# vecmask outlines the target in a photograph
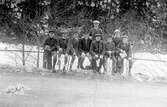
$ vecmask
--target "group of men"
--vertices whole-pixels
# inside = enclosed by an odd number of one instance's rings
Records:
[[[122,74],[125,70],[128,74],[130,74],[130,70],[132,65],[131,57],[132,55],[131,46],[129,42],[128,41],[128,36],[125,35],[127,34],[121,35],[120,29],[116,29],[113,36],[110,35],[105,37],[103,31],[99,27],[100,22],[96,20],[92,22],[94,26],[89,33],[82,34],[82,36],[80,36],[77,32],[70,36],[66,33],[63,33],[61,37],[54,35],[54,31],[50,31],[49,33],[49,37],[45,40],[44,47],[44,65],[43,63],[44,68],[51,69],[55,72],[55,66],[59,65],[60,66],[56,69],[63,72],[67,72],[72,71],[72,68],[75,62],[76,64],[77,71],[79,69],[90,69],[94,71],[96,73],[107,73],[112,75],[117,74]],[[87,57],[87,60],[86,65],[89,61],[90,62],[89,66],[84,66],[84,64],[83,64]],[[61,63],[63,63],[63,66],[61,66]],[[77,63],[76,61],[77,58]]]

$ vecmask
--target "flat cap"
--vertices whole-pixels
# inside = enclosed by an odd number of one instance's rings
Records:
[[[95,23],[99,24],[101,22],[97,20],[94,20],[93,23]]]
[[[114,32],[114,33],[119,32],[121,31],[118,29],[117,28]]]

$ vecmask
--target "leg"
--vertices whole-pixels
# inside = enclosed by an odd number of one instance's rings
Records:
[[[132,60],[128,60],[129,62],[129,74],[127,75],[131,76],[131,71],[133,63]]]
[[[118,69],[117,73],[122,74],[123,70],[123,59],[120,57],[118,57],[117,64],[117,69],[118,67],[117,71]]]
[[[43,57],[43,68],[47,68],[47,64],[46,60],[47,56],[45,51],[44,50]]]
[[[100,58],[100,61],[98,71],[100,73],[104,73],[104,70],[104,69],[103,70],[103,71],[101,71],[103,66],[103,68],[104,68],[105,65],[105,63],[104,65],[105,61],[104,58]]]
[[[93,57],[92,62],[92,66],[94,71],[97,73],[99,69],[97,68],[99,68],[97,64],[98,57]]]
[[[48,52],[47,55],[47,69],[50,69],[51,71],[52,67],[52,56],[51,52]]]
[[[83,53],[80,57],[79,61],[80,65],[79,65],[81,69],[84,69],[83,65],[84,57],[85,57]]]
[[[115,56],[112,56],[111,60],[112,58],[112,74],[113,76],[115,72],[116,74],[117,68],[117,60]]]
[[[74,63],[75,59],[75,55],[71,55],[72,59],[71,60],[70,66],[70,70],[72,70],[72,67]]]
[[[52,67],[53,71],[55,69],[55,65],[56,65],[58,61],[58,56],[56,51],[53,56],[53,69]]]
[[[68,54],[65,54],[64,65],[64,70],[67,71],[67,68],[68,64],[67,66],[68,62]]]

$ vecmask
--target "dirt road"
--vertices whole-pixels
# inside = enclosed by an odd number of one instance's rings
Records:
[[[34,76],[28,76],[6,75],[1,75],[0,78],[0,89],[2,93],[0,95],[0,107],[167,107],[167,85],[165,84],[149,83],[140,83],[129,81],[108,81],[96,80],[74,79],[70,78],[58,77],[50,76],[52,77]],[[33,90],[25,91],[26,95],[8,95],[4,93],[2,91],[10,85],[18,82],[22,83],[25,85],[31,88]]]

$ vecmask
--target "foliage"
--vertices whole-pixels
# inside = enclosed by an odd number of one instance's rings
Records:
[[[152,42],[156,38],[166,37],[167,33],[166,31],[167,27],[167,4],[166,0],[26,0],[19,2],[16,0],[4,0],[5,2],[0,5],[1,14],[0,15],[0,21],[2,26],[8,26],[4,28],[12,29],[15,33],[18,38],[22,38],[23,34],[27,36],[30,40],[35,40],[36,36],[39,36],[42,40],[45,33],[41,34],[41,32],[47,32],[47,28],[56,28],[56,29],[60,27],[67,28],[80,27],[84,28],[84,32],[88,32],[91,27],[92,20],[96,19],[101,21],[101,26],[106,34],[112,33],[116,28],[120,28],[124,33],[128,34],[133,41],[144,40],[148,38],[155,38],[151,40]],[[47,21],[44,21],[46,17],[47,15]]]

